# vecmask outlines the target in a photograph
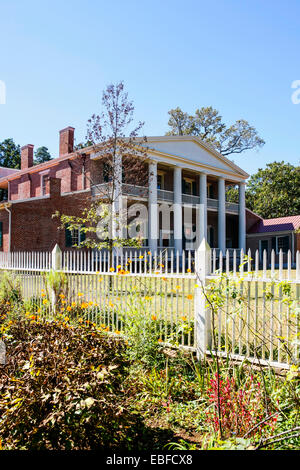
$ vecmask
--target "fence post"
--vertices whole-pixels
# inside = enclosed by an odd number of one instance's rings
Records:
[[[54,272],[59,271],[62,269],[62,253],[60,248],[58,244],[56,244],[52,252],[51,267]],[[52,288],[51,301],[52,307],[52,311],[55,312],[56,298],[54,290]]]
[[[194,299],[195,333],[195,340],[197,356],[197,359],[201,359],[205,357],[206,353],[211,347],[211,315],[210,308],[207,307],[207,302],[203,290],[205,288],[207,281],[207,276],[211,274],[211,249],[205,239],[203,239],[199,247],[195,253],[195,270],[197,275],[198,287],[195,288]]]

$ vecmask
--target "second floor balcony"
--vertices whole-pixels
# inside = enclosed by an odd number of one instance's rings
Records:
[[[135,199],[147,201],[148,197],[148,187],[142,186],[133,185],[122,183],[122,194]],[[109,183],[101,183],[103,184],[93,185],[91,189],[92,197],[102,197],[104,198],[108,196],[110,187]],[[174,192],[160,189],[158,188],[157,193],[158,202],[174,203]],[[200,203],[200,197],[198,196],[182,193],[182,204],[187,205],[195,206]],[[226,212],[233,214],[238,215],[239,211],[239,204],[228,202],[226,202]],[[208,210],[213,211],[218,211],[218,199],[207,198],[207,206]]]

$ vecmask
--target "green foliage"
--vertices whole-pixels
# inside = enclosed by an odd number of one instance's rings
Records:
[[[225,156],[236,153],[241,153],[247,150],[262,147],[265,143],[263,139],[259,137],[258,133],[254,127],[249,125],[248,121],[241,119],[237,120],[234,124],[228,127],[222,122],[222,116],[219,115],[219,112],[211,107],[203,107],[195,111],[195,115],[189,115],[178,107],[169,111],[170,118],[167,124],[172,128],[166,135],[193,135],[198,137],[205,142],[215,147],[221,153]]]
[[[156,319],[148,313],[145,313],[145,308],[144,301],[137,295],[133,293],[130,297],[130,307],[125,314],[120,313],[124,326],[125,333],[128,340],[128,356],[131,361],[139,361],[148,366],[164,363],[164,357],[161,351],[162,348],[159,342],[159,333],[157,329]]]
[[[0,433],[3,447],[23,449],[105,449],[121,446],[126,439],[127,432],[124,426],[124,421],[129,416],[121,405],[123,393],[122,385],[126,372],[126,361],[124,357],[124,346],[123,342],[104,335],[93,327],[70,327],[58,321],[48,323],[24,320],[12,323],[6,336],[7,360],[6,373],[0,376]]]
[[[8,168],[19,169],[21,166],[21,155],[20,146],[14,143],[14,140],[11,138],[9,138],[4,140],[4,141],[0,143],[0,166],[6,167]]]
[[[0,306],[7,303],[12,304],[17,304],[22,303],[22,294],[20,281],[16,275],[7,271],[3,271],[1,274],[0,283]]]
[[[51,160],[52,158],[49,152],[47,147],[43,146],[41,147],[39,147],[35,152],[34,159],[34,163],[36,164],[40,164]]]
[[[247,184],[246,199],[246,206],[264,218],[274,218],[300,214],[300,166],[293,166],[292,164],[283,161],[267,164],[265,169],[259,169],[257,173],[251,176]]]

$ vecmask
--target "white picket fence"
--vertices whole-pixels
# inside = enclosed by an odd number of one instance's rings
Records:
[[[135,308],[142,309],[144,315],[152,318],[157,328],[158,337],[163,341],[171,340],[179,345],[196,350],[199,357],[209,354],[216,354],[239,360],[247,359],[251,361],[286,368],[292,363],[299,363],[300,273],[300,252],[293,261],[290,251],[287,255],[281,252],[277,258],[272,251],[269,266],[264,252],[261,263],[258,251],[252,257],[250,250],[246,256],[240,250],[227,250],[224,256],[219,250],[211,250],[203,243],[196,253],[183,251],[182,255],[171,249],[152,253],[147,250],[120,250],[111,258],[106,251],[81,251],[77,250],[61,252],[58,246],[51,252],[28,252],[0,253],[0,272],[13,271],[21,282],[24,299],[32,301],[41,312],[51,314],[51,304],[45,305],[45,294],[48,290],[44,275],[52,270],[64,273],[67,280],[67,295],[61,310],[68,316],[66,308],[73,303],[84,305],[82,317],[105,327],[114,332],[126,332],[126,316]],[[238,299],[234,298],[229,291],[221,308],[213,312],[203,292],[202,286],[212,283],[223,285],[237,283]],[[212,313],[216,327],[212,332]]]

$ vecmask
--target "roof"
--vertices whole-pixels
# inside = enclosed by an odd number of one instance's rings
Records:
[[[21,170],[19,170],[5,167],[0,167],[0,178],[2,178],[17,172]]]
[[[232,168],[235,171],[242,175],[243,177],[248,178],[250,175],[238,166],[231,160],[219,153],[214,146],[202,140],[197,136],[185,135],[175,135],[177,136],[169,135],[163,136],[147,136],[146,144],[149,143],[175,141],[191,141],[196,143]],[[141,141],[143,140],[138,138],[136,141]]]
[[[249,233],[266,233],[271,232],[288,231],[292,231],[296,230],[300,228],[300,215],[294,215],[296,216],[291,216],[269,219],[262,219],[255,224],[249,231]]]
[[[0,188],[6,189],[9,182],[25,174],[38,172],[49,168],[56,165],[65,160],[71,160],[76,158],[81,154],[85,153],[86,154],[92,153],[101,148],[102,143],[101,143],[77,150],[69,154],[66,154],[43,163],[21,170],[10,170],[6,173],[2,173],[0,168]],[[152,136],[148,137],[146,142],[169,141],[193,141],[208,151],[227,164],[236,172],[241,175],[244,179],[249,176],[246,172],[236,165],[230,160],[219,153],[214,148],[197,137],[185,135],[183,136]],[[144,138],[135,139],[137,143],[143,142]]]

